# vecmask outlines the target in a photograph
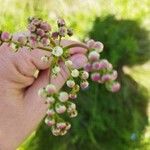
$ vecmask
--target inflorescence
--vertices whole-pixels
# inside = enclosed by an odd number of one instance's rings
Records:
[[[112,64],[105,59],[100,59],[100,54],[103,50],[104,46],[101,42],[92,40],[87,41],[85,44],[77,43],[71,44],[64,47],[61,44],[62,39],[67,36],[73,36],[73,31],[67,27],[65,21],[62,19],[58,19],[57,23],[58,27],[57,31],[53,32],[50,24],[38,18],[29,18],[28,20],[29,24],[28,25],[29,35],[25,36],[19,36],[16,40],[10,33],[6,32],[0,32],[0,45],[6,42],[17,52],[19,48],[24,46],[28,48],[30,51],[36,48],[43,50],[49,51],[53,56],[44,56],[40,59],[45,63],[51,63],[50,68],[50,73],[49,77],[50,79],[48,85],[39,89],[38,94],[41,97],[45,99],[45,103],[49,105],[46,115],[45,119],[45,123],[50,127],[53,135],[57,136],[61,135],[65,135],[71,127],[71,124],[63,119],[63,114],[72,118],[76,117],[78,113],[74,101],[77,97],[78,92],[82,89],[88,88],[89,84],[88,80],[89,78],[94,81],[100,84],[104,84],[109,91],[113,92],[117,92],[120,88],[120,84],[116,81],[117,77],[117,71],[113,69]],[[82,68],[78,69],[74,69],[73,63],[69,58],[69,49],[75,47],[82,47],[88,50],[87,53],[88,63]],[[59,73],[61,69],[58,62],[63,62],[70,72],[70,76],[66,82],[67,89],[63,90],[57,91],[56,87],[51,82],[51,78],[56,78]]]

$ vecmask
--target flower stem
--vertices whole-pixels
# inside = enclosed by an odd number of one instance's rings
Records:
[[[64,49],[68,49],[76,47],[79,47],[84,48],[88,50],[89,48],[89,47],[83,44],[79,43],[73,43],[75,44],[71,44],[69,45],[64,47]]]

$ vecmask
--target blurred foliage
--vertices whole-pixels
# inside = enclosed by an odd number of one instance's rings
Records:
[[[124,74],[124,65],[133,66],[143,63],[150,58],[149,34],[148,30],[150,30],[150,0],[144,0],[85,0],[26,0],[22,1],[18,0],[0,0],[1,9],[0,10],[0,29],[11,31],[11,32],[22,31],[26,29],[26,19],[30,16],[37,16],[47,20],[53,24],[57,17],[63,17],[66,21],[74,30],[75,34],[75,38],[83,40],[86,37],[90,37],[102,41],[105,45],[105,50],[101,57],[107,58],[119,71],[119,79],[122,85],[121,91],[115,94],[109,93],[106,91],[105,87],[92,83],[89,89],[80,94],[77,104],[79,111],[79,116],[71,122],[73,126],[69,134],[63,137],[53,137],[49,131],[49,128],[42,123],[39,128],[18,150],[78,150],[82,149],[91,150],[142,150],[150,150],[150,136],[145,137],[145,132],[150,133],[147,110],[148,106],[148,93],[146,89],[136,82],[136,81],[140,80],[140,84],[143,80],[145,85],[148,85],[148,80],[150,76],[149,67],[148,65],[147,74],[145,75],[144,69],[138,66],[136,70],[140,71],[141,75],[139,79],[135,69],[129,71],[128,75]],[[138,80],[134,81],[131,75]]]

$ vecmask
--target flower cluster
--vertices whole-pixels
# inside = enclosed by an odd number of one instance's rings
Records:
[[[106,88],[110,91],[113,92],[117,92],[120,88],[120,83],[116,81],[118,75],[116,70],[113,70],[113,68],[112,64],[107,61],[109,60],[104,59],[100,59],[100,54],[103,50],[104,47],[102,43],[100,42],[95,42],[94,40],[90,40],[87,42],[88,48],[89,46],[89,51],[88,56],[89,62],[84,68],[87,72],[91,72],[91,80],[96,82],[98,83],[105,84]]]
[[[49,107],[46,114],[45,122],[51,129],[52,134],[56,136],[60,136],[65,135],[70,128],[71,128],[71,124],[63,118],[67,116],[70,118],[73,118],[77,116],[78,112],[77,113],[76,105],[74,101],[77,97],[78,93],[81,89],[87,89],[89,85],[88,79],[91,78],[91,80],[101,84],[105,84],[107,89],[112,92],[117,92],[120,88],[120,84],[116,81],[117,75],[117,71],[113,69],[112,65],[105,59],[100,59],[100,54],[103,50],[104,46],[101,42],[96,42],[93,40],[89,40],[87,43],[83,44],[78,43],[69,45],[64,48],[61,44],[61,39],[67,36],[72,36],[73,34],[72,30],[68,28],[64,20],[62,19],[58,19],[57,24],[58,28],[57,31],[53,31],[51,25],[47,22],[46,22],[39,18],[29,18],[28,23],[29,21],[28,27],[29,35],[23,36],[19,36],[16,40],[10,33],[6,32],[0,32],[0,45],[6,42],[16,51],[21,47],[25,46],[30,50],[35,50],[35,48],[39,48],[39,49],[48,51],[53,55],[49,56],[44,56],[40,59],[45,63],[51,63],[50,67],[49,82],[46,87],[41,87],[38,92],[38,95],[44,99],[46,103]],[[82,47],[88,50],[87,54],[88,62],[84,67],[85,68],[76,69],[73,67],[73,63],[69,58],[69,49],[74,47]],[[56,87],[51,83],[51,79],[57,77],[61,70],[60,65],[59,67],[59,62],[63,62],[68,69],[70,73],[70,77],[68,79],[65,84],[67,90],[62,90],[58,91]]]

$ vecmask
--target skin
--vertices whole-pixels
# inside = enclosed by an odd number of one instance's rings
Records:
[[[48,72],[49,64],[41,61],[41,57],[45,55],[52,55],[48,52],[37,49],[30,52],[25,48],[20,49],[18,53],[13,53],[11,48],[5,43],[0,47],[0,150],[13,150],[17,148],[38,126],[42,119],[44,118],[48,105],[46,105],[42,99],[37,95],[39,88],[43,87],[47,85],[49,80],[48,76]],[[72,62],[73,60],[74,68],[78,68],[82,67],[86,64],[87,60],[84,54],[86,50],[82,48],[74,48],[70,49],[71,58]],[[50,80],[56,86],[58,90],[63,86],[69,75],[68,70],[62,62],[60,63],[61,71],[57,78]],[[41,70],[37,78],[33,76],[36,69]],[[62,45],[70,44],[70,41],[63,41]]]

